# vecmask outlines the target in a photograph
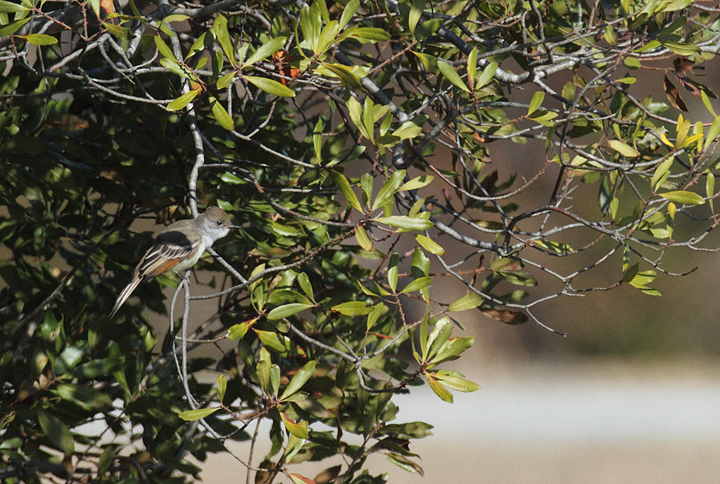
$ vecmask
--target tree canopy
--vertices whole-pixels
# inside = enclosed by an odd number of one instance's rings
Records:
[[[367,457],[378,452],[407,471],[423,473],[409,442],[431,433],[426,423],[397,421],[394,395],[426,382],[443,401],[479,389],[452,365],[474,342],[454,315],[465,310],[508,324],[533,323],[560,332],[535,309],[565,296],[629,285],[650,296],[660,294],[651,284],[658,274],[677,275],[663,265],[669,249],[714,250],[707,237],[720,221],[713,211],[720,117],[715,114],[715,95],[702,76],[720,47],[720,10],[714,2],[685,0],[529,1],[323,0],[230,0],[198,2],[0,0],[0,214],[0,329],[0,477],[8,482],[185,482],[201,475],[190,455],[203,462],[208,453],[229,452],[228,441],[272,442],[267,456],[236,455],[238,469],[254,481],[381,483],[387,479],[365,468]],[[195,215],[218,204],[244,229],[222,240],[183,282],[165,275],[143,284],[113,320],[107,315],[150,240],[148,219],[160,224]],[[304,461],[328,461],[327,471],[313,478],[302,471]],[[146,308],[163,315],[159,327],[171,327],[162,342]],[[613,267],[612,282],[593,278],[599,266]],[[187,313],[202,298],[208,311],[196,320]],[[213,295],[193,295],[197,286],[212,286]],[[261,420],[271,422],[269,436],[256,431]],[[466,294],[453,299],[446,289],[455,285]],[[172,301],[161,291],[176,286]]]

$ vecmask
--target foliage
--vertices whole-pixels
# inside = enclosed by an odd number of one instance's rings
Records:
[[[703,241],[719,220],[714,214],[716,151],[720,122],[712,103],[716,96],[701,80],[703,65],[717,54],[720,10],[709,2],[683,0],[584,2],[548,1],[300,1],[164,3],[152,7],[131,1],[43,2],[0,0],[0,87],[1,254],[0,326],[4,337],[0,367],[0,477],[9,482],[40,482],[41,478],[114,482],[171,482],[199,477],[199,469],[187,459],[227,450],[226,441],[269,439],[273,447],[260,463],[236,455],[256,482],[270,482],[282,475],[295,482],[310,482],[298,464],[308,460],[338,461],[314,482],[385,482],[363,467],[369,455],[380,452],[405,470],[422,473],[409,442],[430,434],[423,422],[397,423],[393,395],[425,381],[442,400],[479,388],[450,367],[474,342],[455,335],[454,312],[474,311],[512,325],[536,319],[534,308],[555,298],[628,284],[648,295],[659,295],[651,285],[670,247],[704,250]],[[198,204],[224,207],[244,228],[197,267],[225,271],[215,294],[216,310],[198,322],[168,317],[174,331],[160,344],[144,307],[166,315],[168,304],[160,289],[175,283],[164,276],[141,286],[142,304],[126,304],[112,322],[106,315],[148,242],[148,234],[127,234],[135,220],[152,214],[158,223],[198,213]],[[509,142],[536,146],[537,157],[512,164],[493,161],[493,147]],[[617,266],[614,283],[586,285],[587,276],[603,263]],[[464,286],[467,295],[452,301],[437,281],[442,276]],[[677,84],[696,97],[707,113],[690,113]],[[686,236],[674,225],[679,217],[696,222],[696,235]],[[668,103],[646,93],[648,84],[665,91]],[[272,423],[268,437],[251,432],[266,419]],[[212,345],[220,350],[220,358],[196,351]],[[199,270],[200,284],[212,277]]]

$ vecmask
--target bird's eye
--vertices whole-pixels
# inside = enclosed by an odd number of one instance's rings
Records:
[[[222,220],[219,220],[216,222],[218,226],[221,226],[223,224]]]

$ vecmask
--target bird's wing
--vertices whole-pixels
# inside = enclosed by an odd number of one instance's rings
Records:
[[[144,278],[149,278],[166,272],[174,267],[182,261],[193,256],[195,252],[200,249],[202,241],[201,236],[191,241],[185,233],[175,230],[165,230],[156,237],[154,245],[145,255],[136,270],[139,277]]]

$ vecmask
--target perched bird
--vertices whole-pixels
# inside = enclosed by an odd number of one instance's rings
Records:
[[[200,258],[205,251],[210,248],[215,241],[227,235],[230,229],[240,228],[232,224],[226,212],[218,207],[210,207],[205,212],[194,219],[181,220],[171,224],[158,233],[154,240],[154,244],[145,254],[135,269],[132,279],[119,295],[110,314],[111,319],[137,287],[141,283],[153,277],[171,270],[180,273],[192,267]]]

